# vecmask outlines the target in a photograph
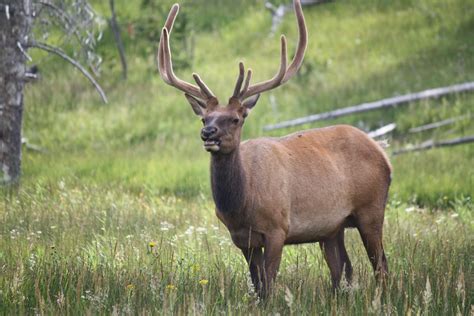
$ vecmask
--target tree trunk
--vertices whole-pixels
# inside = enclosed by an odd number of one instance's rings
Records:
[[[18,182],[21,172],[21,136],[23,105],[23,93],[25,74],[25,64],[27,57],[25,52],[27,45],[28,35],[30,31],[32,18],[31,13],[31,0],[0,0],[0,184],[12,184]]]
[[[127,64],[123,42],[121,37],[120,28],[117,21],[116,17],[115,6],[115,1],[113,0],[109,0],[109,4],[111,11],[111,18],[109,19],[109,23],[111,28],[114,35],[114,38],[118,49],[122,67],[122,73],[123,79],[127,80]]]

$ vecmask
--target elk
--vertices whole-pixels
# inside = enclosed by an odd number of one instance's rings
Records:
[[[297,132],[280,138],[264,137],[241,142],[242,127],[250,111],[255,105],[261,93],[280,86],[296,74],[302,63],[307,44],[307,32],[300,0],[293,0],[299,33],[298,45],[292,62],[287,66],[286,37],[281,35],[281,53],[279,70],[273,79],[250,85],[252,70],[248,70],[246,76],[243,63],[239,63],[239,73],[233,94],[226,104],[221,104],[197,73],[192,74],[197,86],[179,79],[174,73],[169,42],[173,24],[179,9],[177,3],[172,7],[162,30],[158,51],[158,66],[161,77],[167,83],[183,92],[195,114],[201,118],[204,125],[200,133],[204,148],[211,156],[210,167],[212,194],[216,207],[216,215],[228,229],[234,244],[241,250],[248,264],[252,281],[258,294],[263,298],[268,295],[277,274],[284,245],[319,242],[330,271],[333,288],[337,288],[344,272],[349,282],[352,275],[352,267],[344,243],[344,229],[352,227],[357,227],[378,280],[389,272],[382,244],[382,232],[385,206],[391,179],[391,165],[382,147],[363,132],[351,126],[341,125]]]

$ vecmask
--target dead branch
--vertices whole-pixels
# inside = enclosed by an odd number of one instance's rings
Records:
[[[4,14],[8,21],[9,19],[10,21],[11,15],[12,17],[15,13],[15,9],[16,11],[15,5],[11,4],[0,4],[0,14]]]
[[[77,24],[71,16],[65,11],[53,3],[49,1],[35,1],[34,3],[45,7],[48,8],[54,12],[56,16],[62,20],[66,23],[70,25],[74,25]]]
[[[21,141],[24,146],[25,144],[26,149],[33,151],[34,151],[38,152],[43,153],[47,151],[43,148],[37,145],[29,143],[28,139],[24,137],[22,137]]]
[[[390,123],[390,124],[383,126],[380,128],[373,131],[371,131],[367,133],[369,137],[374,138],[376,138],[387,134],[391,132],[396,129],[396,123]]]
[[[63,51],[60,49],[41,42],[31,41],[28,46],[33,48],[37,48],[55,54],[59,56],[70,63],[80,71],[92,84],[98,92],[102,99],[104,103],[108,104],[108,101],[105,93],[99,84],[85,68],[77,61],[69,56]]]
[[[35,4],[38,4],[51,10],[52,13],[60,20],[64,22],[64,23],[72,28],[71,32],[75,34],[74,35],[80,44],[82,42],[80,33],[79,32],[77,27],[74,27],[75,25],[79,25],[71,15],[53,3],[49,1],[35,1]]]
[[[39,27],[44,28],[42,31],[44,43],[51,31],[55,32],[53,25],[57,25],[63,29],[64,33],[61,40],[66,36],[65,43],[72,35],[75,39],[81,51],[81,55],[86,58],[88,68],[94,76],[98,76],[98,67],[101,62],[101,58],[94,53],[95,46],[102,36],[101,31],[96,38],[95,32],[92,28],[100,23],[97,15],[87,2],[83,0],[75,0],[70,5],[63,1],[43,0],[33,0],[34,4],[40,8],[34,15],[39,21],[35,23]],[[41,18],[41,14],[43,10],[47,11],[49,17]]]
[[[123,78],[127,80],[127,64],[124,47],[120,33],[120,29],[116,19],[115,5],[115,1],[113,0],[109,0],[109,3],[112,15],[109,21],[110,26],[113,32],[115,41],[118,49],[121,62],[122,66],[122,70]]]
[[[429,124],[424,125],[409,129],[409,133],[416,133],[438,128],[447,125],[454,123],[467,117],[467,115],[462,115],[464,116],[460,116],[443,120],[438,122],[434,122]]]
[[[39,68],[37,65],[32,65],[32,66],[27,68],[24,75],[24,81],[27,82],[33,82],[39,79],[40,79],[40,75]]]
[[[27,72],[26,72],[24,76],[24,78],[26,82],[30,82],[34,81],[38,79],[38,75],[33,73]]]
[[[280,5],[276,7],[271,3],[267,1],[265,4],[266,8],[271,11],[272,15],[272,24],[270,34],[274,34],[276,31],[278,27],[282,22],[283,18],[287,11],[291,10],[291,6],[289,5]]]
[[[268,125],[263,128],[266,131],[290,127],[323,120],[332,119],[353,114],[385,108],[397,106],[403,104],[407,104],[416,101],[427,99],[438,98],[447,95],[457,93],[466,92],[474,90],[474,81],[445,87],[426,90],[420,92],[384,99],[378,101],[366,103],[322,113],[299,118],[282,122],[272,125]]]
[[[271,12],[272,16],[272,24],[270,34],[274,34],[277,30],[278,26],[282,23],[284,15],[293,9],[293,6],[290,4],[285,4],[287,5],[282,4],[277,7],[269,1],[265,1],[265,7]],[[317,5],[333,1],[331,0],[301,0],[301,5],[304,6]]]
[[[408,146],[393,152],[393,155],[397,155],[405,153],[417,151],[428,150],[433,148],[453,146],[474,142],[474,135],[469,136],[457,138],[447,140],[439,141],[437,142],[433,140],[429,140],[419,145],[413,146]]]

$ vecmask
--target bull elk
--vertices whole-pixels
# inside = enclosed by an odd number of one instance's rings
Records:
[[[211,185],[217,216],[227,227],[234,243],[242,252],[249,266],[252,281],[259,296],[266,297],[278,271],[284,245],[314,242],[319,242],[330,271],[333,287],[337,289],[344,270],[347,280],[351,280],[352,268],[344,243],[344,228],[357,227],[377,277],[389,273],[382,243],[382,232],[385,206],[391,177],[391,165],[382,147],[357,128],[342,125],[297,132],[280,138],[265,137],[241,142],[242,127],[250,111],[255,105],[261,93],[280,86],[296,74],[302,63],[307,43],[307,32],[300,0],[293,0],[299,33],[299,39],[293,61],[287,66],[286,37],[281,35],[281,54],[279,70],[273,79],[250,85],[252,70],[248,70],[246,76],[243,63],[239,63],[239,74],[233,93],[227,104],[221,104],[213,93],[197,74],[192,74],[197,86],[179,79],[173,71],[169,40],[173,24],[179,9],[177,3],[173,6],[162,30],[158,52],[158,66],[162,79],[171,86],[183,91],[195,114],[201,118],[204,125],[200,134],[205,150],[211,153]]]

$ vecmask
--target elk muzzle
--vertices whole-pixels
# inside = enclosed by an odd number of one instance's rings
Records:
[[[218,130],[216,127],[212,126],[205,126],[201,131],[201,138],[204,142],[204,149],[209,152],[216,152],[220,150],[220,145],[221,141],[214,137],[217,135]]]

